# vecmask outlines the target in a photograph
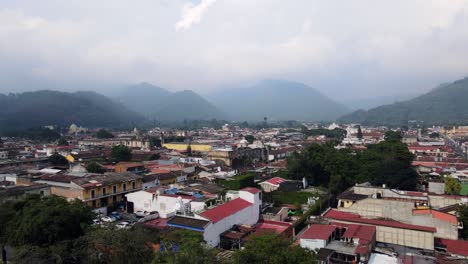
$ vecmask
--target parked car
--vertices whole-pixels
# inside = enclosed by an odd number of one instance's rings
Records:
[[[92,225],[100,225],[101,224],[101,220],[99,219],[93,219],[92,221]]]
[[[100,219],[104,222],[105,222],[112,223],[110,222],[115,222],[117,219],[111,216],[105,216]]]
[[[122,215],[119,213],[115,211],[111,213],[110,216],[111,216],[117,219],[117,220],[121,220],[122,219]]]
[[[121,222],[117,224],[116,223],[116,228],[119,229],[126,229],[131,227],[129,226],[131,226],[129,222],[123,221],[125,222]]]
[[[150,212],[142,210],[137,210],[139,211],[135,211],[134,214],[138,217],[144,217],[150,214]]]

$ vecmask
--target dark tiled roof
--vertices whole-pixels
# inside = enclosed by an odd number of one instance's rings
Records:
[[[366,195],[357,194],[352,191],[346,191],[342,193],[338,196],[338,199],[349,200],[353,201],[357,201],[362,200],[368,198],[368,196]]]
[[[209,221],[198,219],[180,216],[175,216],[170,220],[168,221],[168,225],[175,225],[180,226],[191,227],[199,229],[204,229],[209,223]]]

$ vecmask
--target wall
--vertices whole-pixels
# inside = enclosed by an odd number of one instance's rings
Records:
[[[445,192],[445,183],[443,182],[429,182],[428,191],[431,193],[440,194],[444,194]]]
[[[390,227],[382,226],[376,226],[376,242],[389,243],[421,249],[434,250],[434,235],[432,232],[428,232],[413,230]],[[356,223],[338,220],[333,221],[345,223],[356,224]],[[365,225],[367,224],[358,223],[361,225]]]
[[[188,146],[190,145],[186,144],[181,144],[171,143],[162,144],[164,145],[162,146],[168,149],[182,151],[186,151]],[[211,145],[201,144],[190,144],[192,151],[207,152],[212,150],[212,146]]]
[[[300,241],[300,245],[302,248],[306,248],[312,250],[320,249],[326,247],[326,240],[314,239],[302,239],[301,237]]]

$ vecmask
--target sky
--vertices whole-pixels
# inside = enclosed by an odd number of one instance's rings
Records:
[[[415,95],[429,90],[440,84],[468,76],[468,0],[320,0],[199,0],[195,1],[183,0],[0,0],[0,92],[10,92],[48,88],[67,90],[115,89],[119,85],[147,82],[173,90],[191,89],[205,94],[228,87],[243,87],[263,79],[281,79],[302,82],[340,101],[381,96]]]

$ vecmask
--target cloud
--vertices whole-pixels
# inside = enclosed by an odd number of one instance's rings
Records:
[[[16,90],[24,79],[32,80],[22,87],[36,90],[36,85],[29,85],[45,79],[50,82],[61,82],[61,89],[76,89],[70,85],[84,80],[98,83],[109,82],[121,84],[145,81],[173,89],[210,90],[269,78],[282,79],[304,82],[329,95],[340,97],[354,97],[427,90],[440,83],[468,75],[468,0],[405,0],[383,1],[367,0],[345,1],[297,0],[293,1],[275,0],[197,0],[196,4],[187,4],[187,0],[140,0],[137,4],[130,0],[73,0],[67,1],[45,0],[38,1],[20,0],[2,0],[0,4],[0,59],[0,92]]]
[[[193,25],[199,23],[201,20],[204,14],[212,4],[213,4],[218,0],[201,0],[201,2],[196,5],[192,4],[194,3],[189,3],[185,5],[182,13],[182,17],[175,25],[175,30],[177,31],[181,31],[190,29]]]

